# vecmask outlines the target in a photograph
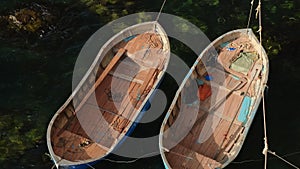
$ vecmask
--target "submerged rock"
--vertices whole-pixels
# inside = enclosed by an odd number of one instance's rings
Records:
[[[33,10],[26,8],[16,11],[14,15],[9,15],[8,19],[9,25],[10,28],[18,30],[22,30],[31,32],[35,32],[37,30],[42,27],[42,19],[39,13]]]
[[[1,16],[0,17],[0,33],[3,35],[9,33],[11,37],[14,34],[10,32],[15,32],[34,34],[40,36],[47,31],[54,21],[55,16],[50,13],[47,7],[40,5],[36,3],[32,3],[31,5],[23,7],[21,7],[13,12],[9,12],[8,14]]]

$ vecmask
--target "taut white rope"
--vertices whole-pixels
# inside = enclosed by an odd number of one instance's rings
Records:
[[[160,16],[164,6],[167,0],[164,0],[159,12],[157,16],[156,20],[157,22]]]
[[[249,28],[252,15],[253,8],[254,0],[251,1],[251,6],[248,19],[247,28],[248,29]]]

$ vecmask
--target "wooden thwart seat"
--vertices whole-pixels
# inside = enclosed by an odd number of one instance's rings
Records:
[[[126,51],[124,48],[121,48],[113,58],[104,70],[100,76],[97,80],[94,85],[85,96],[81,102],[77,107],[75,112],[77,112],[83,105],[89,97],[94,91],[102,82],[104,79],[112,69],[115,65],[120,59],[121,57]]]
[[[121,63],[116,66],[116,68],[109,72],[111,73],[108,73],[114,77],[120,78],[129,82],[134,82],[142,84],[143,80],[141,77],[137,77],[137,76],[142,69],[146,69],[145,68],[141,66],[136,64],[135,62],[131,61],[126,61],[126,59],[121,62]]]

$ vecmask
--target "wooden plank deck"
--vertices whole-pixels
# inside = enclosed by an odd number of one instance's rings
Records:
[[[211,167],[216,167],[220,166],[220,163],[208,157],[202,155],[192,150],[185,147],[180,144],[179,144],[170,151],[165,153],[170,165],[171,165],[172,169],[192,169],[190,168],[197,169],[211,169]]]
[[[245,96],[254,96],[254,87],[255,80],[259,78],[255,72],[261,68],[261,65],[254,65],[252,70],[246,75],[229,70],[229,64],[232,58],[236,56],[241,50],[246,51],[253,51],[253,46],[249,45],[249,41],[244,36],[231,42],[238,46],[235,51],[230,51],[224,48],[220,50],[219,58],[218,61],[225,67],[224,71],[217,66],[208,71],[213,78],[213,81],[206,81],[202,76],[208,72],[198,66],[196,68],[196,78],[201,79],[206,83],[210,85],[215,93],[204,101],[200,103],[200,107],[196,121],[192,128],[189,132],[179,144],[167,151],[165,151],[166,159],[173,169],[209,169],[221,166],[222,160],[226,159],[231,149],[244,131],[244,124],[238,120],[238,116],[243,100]],[[168,126],[165,126],[165,130],[170,128],[175,121],[174,116],[181,120],[180,129],[175,129],[163,136],[163,145],[171,142],[175,140],[177,134],[185,127],[190,125],[191,121],[186,121],[178,117],[190,116],[190,111],[185,109],[185,105],[180,105],[180,96],[179,96],[176,104],[167,122]],[[224,95],[226,99],[218,107],[214,108],[214,103],[216,103],[220,100],[224,99]],[[207,139],[199,143],[199,135],[208,135]],[[230,92],[239,84],[241,84],[236,91]],[[212,123],[217,124],[215,128],[212,128]],[[180,109],[183,115],[178,114]],[[244,46],[240,46],[244,43],[248,43]]]
[[[73,133],[69,131],[65,130],[59,137],[55,137],[53,141],[53,142],[57,143],[53,146],[55,146],[54,152],[61,157],[67,160],[73,161],[74,159],[81,160],[86,160],[88,159],[97,157],[105,154],[107,151],[98,146],[94,143],[91,144],[85,147],[84,147],[80,145],[84,140],[85,142],[86,138],[79,135]],[[93,149],[90,149],[92,145]]]
[[[135,38],[126,43],[122,42],[109,51],[111,54],[115,55],[110,62],[103,68],[100,67],[106,64],[101,64],[97,72],[97,79],[94,85],[91,89],[84,89],[88,91],[86,95],[79,98],[83,98],[80,103],[77,103],[76,111],[72,108],[66,108],[63,113],[60,113],[53,125],[51,132],[51,140],[54,153],[60,157],[70,161],[75,161],[86,160],[92,158],[100,158],[104,155],[111,149],[115,142],[127,132],[134,117],[140,112],[136,111],[141,107],[144,100],[149,93],[157,79],[157,75],[160,71],[167,55],[162,55],[162,53],[157,53],[163,46],[161,37],[155,33],[146,33],[135,36]],[[153,67],[154,64],[158,67]],[[157,57],[159,54],[160,58]]]
[[[229,145],[235,135],[237,135],[237,130],[240,129],[241,123],[236,120],[235,112],[239,110],[239,105],[243,97],[235,93],[229,97],[230,102],[225,102],[223,108],[224,106],[224,111],[222,115],[214,114],[210,114],[200,109],[198,113],[198,118],[192,129],[188,134],[179,144],[181,146],[194,152],[199,154],[197,159],[200,161],[194,162],[190,161],[184,166],[182,166],[182,163],[175,162],[174,164],[172,162],[168,163],[174,165],[173,169],[178,168],[196,169],[199,168],[209,168],[205,166],[212,161],[215,162],[216,157],[220,157],[217,159],[223,159],[226,154],[225,150],[225,146]],[[204,126],[206,121],[209,116],[215,120],[219,119],[218,125],[213,131],[208,129],[205,131],[203,131]],[[212,134],[205,142],[201,143],[196,142],[199,140],[200,133],[205,135],[206,134]],[[176,146],[169,151],[175,151],[182,155],[187,155],[183,150],[181,151],[182,148],[178,150]],[[172,153],[167,156],[168,161],[172,161],[178,160],[176,155],[172,155]],[[190,124],[191,121],[187,122],[183,122],[180,124],[186,124]],[[188,113],[191,111],[182,111],[182,113]],[[179,126],[181,127],[181,129],[184,125]],[[187,114],[182,116],[188,116]],[[175,131],[176,135],[178,133]]]

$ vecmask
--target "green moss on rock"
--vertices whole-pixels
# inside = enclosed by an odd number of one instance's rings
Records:
[[[40,14],[37,12],[27,8],[23,8],[16,12],[15,13],[14,15],[9,15],[8,20],[9,25],[8,26],[9,28],[17,30],[22,30],[30,32],[34,32],[41,28],[42,26],[42,21],[40,17]]]

